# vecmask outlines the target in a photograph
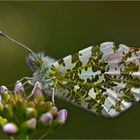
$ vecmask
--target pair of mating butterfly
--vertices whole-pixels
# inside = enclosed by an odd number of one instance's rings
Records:
[[[118,115],[122,112],[128,108],[135,102],[140,101],[140,81],[139,83],[140,75],[140,53],[139,49],[130,48],[125,45],[121,44],[115,46],[113,42],[106,42],[96,46],[91,46],[72,55],[66,57],[57,61],[54,60],[54,59],[44,55],[44,53],[35,53],[30,49],[26,46],[16,41],[0,31],[0,35],[18,44],[22,47],[26,48],[30,53],[27,58],[27,63],[34,73],[32,78],[28,77],[22,78],[27,80],[29,84],[34,86],[32,94],[28,97],[32,96],[32,95],[36,87],[39,86],[44,91],[48,94],[50,93],[52,97],[52,101],[54,102],[54,94],[84,108],[98,114],[109,117],[113,117]]]

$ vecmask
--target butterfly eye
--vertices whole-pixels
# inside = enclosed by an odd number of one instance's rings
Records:
[[[40,67],[42,66],[43,61],[40,59],[36,59],[35,62],[36,65]]]

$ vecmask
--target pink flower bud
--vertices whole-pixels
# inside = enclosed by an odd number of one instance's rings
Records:
[[[6,123],[3,127],[3,131],[7,134],[15,134],[18,130],[17,126],[13,123]]]
[[[18,80],[15,85],[14,89],[14,93],[21,92],[21,91],[24,92],[24,88],[21,82]]]
[[[49,112],[45,113],[41,116],[40,120],[41,118],[42,123],[46,125],[50,125],[52,123],[53,117],[51,113]]]
[[[38,100],[36,101],[40,101],[44,100],[44,96],[42,91],[41,88],[37,87],[36,86],[34,93],[34,97]]]
[[[0,92],[6,94],[8,94],[9,91],[6,86],[5,87],[4,85],[0,87]]]
[[[60,110],[57,114],[57,120],[60,124],[64,124],[67,118],[67,115],[68,113],[66,109],[64,109]]]
[[[42,90],[38,87],[36,87],[34,93],[35,97],[41,96],[42,94]]]
[[[27,127],[30,128],[35,129],[36,127],[37,122],[36,118],[33,118],[27,121],[26,122]]]

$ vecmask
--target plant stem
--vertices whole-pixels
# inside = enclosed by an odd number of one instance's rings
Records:
[[[38,140],[42,140],[46,135],[47,137],[47,135],[49,131],[49,130],[41,136]]]
[[[27,134],[26,136],[26,140],[29,140],[29,136]]]
[[[10,138],[11,140],[15,140],[16,139],[12,136],[10,136]]]

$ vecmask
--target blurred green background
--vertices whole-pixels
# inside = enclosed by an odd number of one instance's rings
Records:
[[[0,30],[1,30],[15,39],[27,45],[36,52],[44,50],[48,55],[58,59],[66,56],[94,44],[99,44],[105,41],[113,41],[117,43],[123,43],[133,47],[140,47],[140,2],[72,2],[47,2],[43,1],[41,2],[0,2]],[[56,101],[58,108],[67,108],[69,112],[68,119],[65,125],[53,134],[48,135],[48,138],[140,138],[140,103],[135,104],[134,106],[117,118],[109,119],[100,117],[72,105],[59,99]],[[3,38],[0,38],[0,85],[5,84],[5,85],[13,83],[18,79],[20,79],[25,76],[30,76],[32,73],[26,64],[25,59],[27,51],[10,42]],[[1,134],[0,138],[4,138],[5,136]]]

